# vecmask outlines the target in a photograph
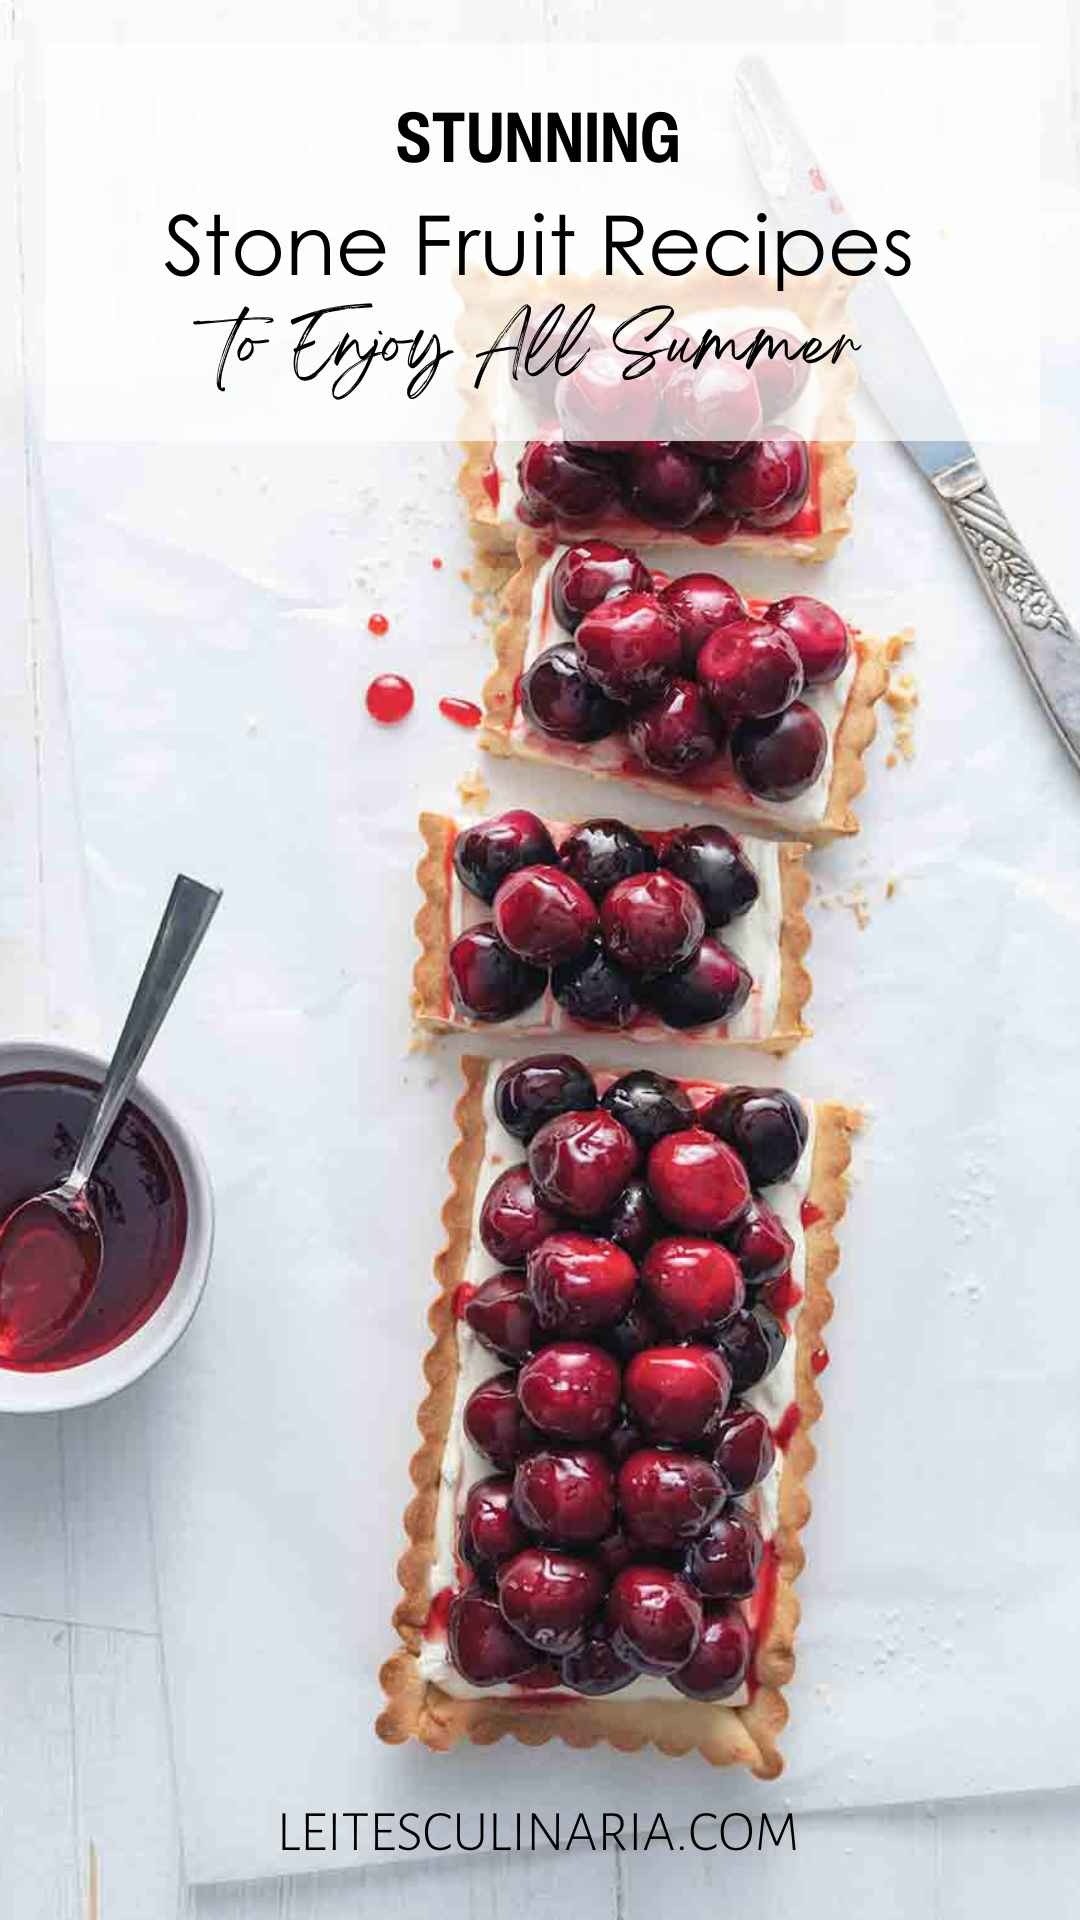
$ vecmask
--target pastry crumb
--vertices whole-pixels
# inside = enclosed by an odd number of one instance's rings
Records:
[[[490,804],[491,798],[490,790],[478,769],[471,769],[456,783],[456,790],[463,808],[473,811],[481,812]]]
[[[436,1035],[427,1029],[417,1024],[413,1026],[407,1049],[407,1053],[411,1055],[416,1054],[421,1055],[429,1053],[435,1044]]]
[[[894,878],[890,878],[886,883],[885,894],[886,901],[893,899],[897,891],[897,883]]]

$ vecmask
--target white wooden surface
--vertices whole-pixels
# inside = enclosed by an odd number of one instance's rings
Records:
[[[343,1873],[249,1887],[184,1889],[175,1810],[137,1396],[82,1414],[0,1422],[0,1920],[81,1920],[88,1912],[95,1855],[100,1920],[363,1920],[393,1902],[401,1920],[440,1910],[475,1920],[519,1912],[534,1920],[583,1911],[631,1920],[674,1906],[731,1900],[745,1920],[793,1909],[808,1917],[871,1912],[880,1920],[989,1920],[1026,1909],[1066,1911],[1080,1873],[1080,1796],[1073,1794],[800,1821],[797,1854],[497,1859],[396,1869],[392,1877]],[[47,547],[27,512],[21,402],[16,208],[18,135],[0,89],[0,491],[0,701],[6,719],[0,797],[38,777],[25,724],[51,630]],[[327,39],[389,31],[403,39],[429,34],[433,11],[426,0],[309,0],[299,13],[290,0],[185,0],[185,6],[124,0],[9,0],[0,19],[0,50],[26,32],[72,39]],[[907,0],[903,36],[1008,38],[1040,30],[1047,51],[1045,167],[1051,218],[1080,182],[1076,15],[1065,0],[1027,8],[1021,24],[1008,0]],[[439,32],[473,38],[650,37],[656,8],[631,0],[605,9],[598,0],[459,0],[442,8]],[[34,895],[47,821],[35,843],[8,849],[0,873],[0,1027],[8,1032],[41,1024],[49,975]],[[896,37],[895,7],[808,0],[755,11],[756,40]],[[719,10],[711,1],[681,8],[677,33],[684,39],[720,37]]]

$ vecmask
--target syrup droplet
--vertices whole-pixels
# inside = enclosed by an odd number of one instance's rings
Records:
[[[773,1431],[774,1440],[778,1449],[783,1450],[789,1445],[801,1421],[801,1411],[797,1403],[793,1402],[787,1408]]]
[[[464,1318],[466,1308],[476,1292],[476,1286],[468,1282],[461,1282],[454,1290],[452,1297],[452,1311],[455,1319],[460,1320]]]
[[[823,1346],[818,1346],[812,1350],[810,1358],[811,1369],[815,1376],[821,1374],[829,1364],[830,1356],[827,1349]]]
[[[440,699],[438,703],[439,710],[447,719],[464,728],[470,729],[479,725],[482,719],[481,709],[474,703],[459,697],[448,696]]]
[[[437,571],[442,569],[444,565],[443,558],[436,556],[432,558],[431,564],[433,569]]]
[[[802,1204],[800,1212],[801,1223],[804,1229],[808,1229],[823,1219],[822,1209],[809,1200],[805,1200]]]
[[[495,466],[490,466],[483,475],[483,486],[493,507],[498,509],[500,490],[499,476]]]
[[[372,718],[381,724],[388,725],[399,723],[408,715],[414,705],[414,691],[408,680],[396,674],[385,674],[377,677],[370,683],[366,696],[367,709]]]
[[[373,613],[369,618],[367,625],[369,631],[373,636],[382,637],[389,631],[389,620],[383,613]]]

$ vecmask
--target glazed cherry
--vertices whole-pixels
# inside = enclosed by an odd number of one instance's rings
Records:
[[[637,983],[627,971],[613,961],[598,940],[584,955],[555,969],[551,977],[551,988],[555,1000],[572,1019],[582,1024],[621,1029],[631,1024],[640,1012]]]
[[[752,987],[752,977],[740,959],[725,944],[706,935],[693,959],[686,965],[649,983],[648,1005],[668,1025],[679,1030],[687,1030],[729,1020],[745,1005]]]
[[[726,1143],[699,1125],[663,1138],[650,1152],[646,1179],[653,1197],[663,1214],[675,1225],[691,1232],[708,1234],[721,1232],[743,1213],[750,1198],[750,1184],[740,1158]]]
[[[517,1514],[514,1504],[514,1480],[506,1475],[495,1475],[474,1483],[467,1496],[461,1522],[459,1542],[463,1559],[482,1577],[490,1577],[499,1562],[513,1555],[529,1544],[528,1534]]]
[[[576,1650],[564,1656],[560,1665],[560,1678],[563,1685],[575,1692],[592,1697],[611,1694],[627,1686],[637,1677],[635,1668],[615,1653],[610,1630],[603,1621],[595,1621],[588,1628],[582,1645]]]
[[[744,1164],[755,1189],[790,1179],[797,1167],[808,1138],[809,1124],[805,1110],[796,1096],[785,1089],[735,1086],[718,1095],[701,1114],[702,1123],[735,1150]]]
[[[728,357],[705,359],[699,367],[685,366],[669,385],[665,398],[665,427],[673,439],[684,444],[684,451],[702,460],[728,461],[738,457],[747,443],[757,434],[762,423],[761,400],[753,375],[735,359]]]
[[[605,1576],[593,1562],[547,1547],[528,1547],[500,1567],[497,1577],[499,1604],[506,1622],[530,1645],[547,1654],[560,1656],[583,1644],[585,1625],[602,1603],[606,1589]]]
[[[732,1377],[733,1388],[736,1393],[744,1393],[761,1382],[776,1366],[783,1352],[786,1341],[784,1330],[776,1316],[763,1306],[756,1306],[736,1314],[719,1332],[718,1338]]]
[[[609,735],[620,722],[619,711],[583,671],[573,642],[567,641],[548,648],[535,659],[523,674],[520,685],[520,699],[523,712],[532,725],[554,738],[577,743],[596,741]]]
[[[609,469],[585,455],[570,449],[557,440],[539,439],[529,442],[519,463],[518,478],[525,501],[535,515],[567,521],[596,517],[613,504],[616,493],[615,479]]]
[[[658,691],[681,661],[681,644],[677,624],[654,595],[634,592],[601,604],[583,617],[577,629],[575,643],[578,661],[584,673],[608,699],[625,703]]]
[[[641,1270],[641,1280],[648,1299],[674,1334],[682,1338],[722,1324],[743,1306],[746,1287],[737,1261],[727,1249],[710,1240],[679,1234],[657,1240],[646,1254]]]
[[[530,1254],[527,1265],[528,1289],[539,1325],[547,1333],[584,1334],[615,1324],[629,1308],[637,1286],[637,1270],[630,1255],[610,1241],[571,1231],[555,1232]]]
[[[617,1361],[601,1347],[582,1342],[562,1341],[543,1348],[523,1365],[517,1381],[518,1399],[529,1421],[542,1432],[570,1442],[587,1442],[601,1439],[614,1425],[619,1405],[621,1377]]]
[[[753,1593],[762,1556],[763,1544],[761,1533],[756,1521],[747,1509],[733,1505],[710,1525],[707,1531],[689,1547],[684,1565],[685,1576],[702,1593],[711,1599],[746,1599]]]
[[[534,1003],[546,986],[546,973],[512,953],[504,944],[492,923],[484,922],[468,928],[455,939],[449,950],[448,969],[451,994],[456,1012],[465,1019],[496,1023],[511,1017]]]
[[[601,1227],[603,1237],[614,1242],[635,1260],[639,1259],[653,1240],[662,1230],[660,1218],[654,1207],[643,1179],[636,1176],[627,1182],[610,1212],[605,1215]]]
[[[776,602],[766,609],[765,619],[786,633],[795,646],[803,665],[805,686],[809,687],[832,682],[841,674],[850,656],[851,638],[846,624],[832,608],[809,596],[796,595]]]
[[[600,915],[601,937],[610,956],[632,973],[645,979],[691,960],[705,932],[704,912],[694,891],[674,876],[659,870],[620,882],[605,896]]]
[[[703,1617],[702,1602],[682,1578],[671,1569],[658,1565],[633,1564],[615,1575],[607,1602],[606,1615],[616,1653],[639,1671],[666,1675],[685,1665],[695,1651],[701,1636]]]
[[[694,1539],[708,1527],[724,1506],[726,1494],[725,1484],[712,1463],[696,1454],[650,1448],[631,1454],[618,1470],[617,1493],[625,1527],[632,1540],[652,1549],[671,1549]]]
[[[704,454],[696,458],[688,451],[674,445],[657,443],[638,446],[627,455],[624,476],[624,497],[631,515],[649,525],[673,529],[687,527],[700,519],[713,504],[713,492],[703,460]]]
[[[656,418],[657,384],[647,377],[629,379],[623,377],[631,363],[626,355],[613,347],[594,347],[572,373],[558,382],[556,390],[556,412],[567,444],[602,451],[634,447],[637,442],[650,439]]]
[[[639,1293],[621,1319],[606,1331],[605,1342],[624,1365],[636,1354],[656,1345],[662,1344],[664,1333],[659,1321]],[[633,1444],[640,1444],[641,1436],[634,1427],[635,1440]]]
[[[597,904],[618,881],[639,873],[653,870],[657,864],[655,853],[630,827],[615,819],[592,819],[577,825],[562,843],[558,855],[560,865],[586,890]]]
[[[525,810],[512,810],[494,818],[462,829],[455,837],[453,848],[453,864],[461,885],[490,905],[501,882],[510,874],[521,868],[556,861],[555,847],[546,826],[536,815]]]
[[[711,1347],[689,1345],[651,1348],[634,1356],[627,1364],[623,1384],[628,1410],[652,1441],[678,1446],[698,1444],[710,1438],[726,1408],[731,1392],[731,1375],[725,1359]]]
[[[527,1142],[544,1122],[562,1112],[587,1109],[597,1102],[596,1088],[588,1069],[576,1058],[567,1054],[544,1054],[518,1059],[502,1070],[495,1082],[493,1100],[495,1113],[500,1125],[516,1138]]]
[[[466,1304],[463,1317],[482,1345],[505,1361],[517,1363],[537,1345],[540,1335],[539,1325],[528,1293],[525,1275],[518,1271],[507,1270],[492,1275],[478,1286]]]
[[[554,618],[564,630],[573,633],[584,614],[600,604],[628,591],[650,592],[651,577],[643,562],[631,550],[601,539],[592,539],[566,549],[559,558],[551,576],[551,601]]]
[[[711,706],[727,721],[771,716],[791,705],[803,688],[803,666],[792,639],[764,621],[747,617],[721,628],[705,642],[698,655],[697,676]]]
[[[772,719],[740,721],[730,740],[733,765],[744,785],[756,796],[783,802],[797,797],[814,784],[824,768],[828,750],[828,735],[819,714],[805,703],[798,701]]]
[[[792,335],[785,332],[751,327],[734,336],[733,348],[757,384],[764,420],[772,420],[791,406],[803,391],[810,374],[810,364],[802,357],[794,357],[801,343]],[[754,351],[754,344],[760,339],[760,350]],[[752,365],[747,357],[752,352]]]
[[[621,1076],[610,1084],[600,1102],[632,1135],[642,1149],[646,1152],[667,1134],[684,1129],[694,1124],[694,1108],[688,1096],[676,1081],[649,1069],[635,1069]]]
[[[474,1585],[454,1595],[448,1615],[448,1653],[454,1668],[471,1684],[478,1687],[492,1686],[519,1680],[536,1670],[540,1664],[539,1656],[508,1625],[496,1601]]]
[[[653,772],[681,776],[705,765],[715,757],[723,741],[724,731],[700,686],[691,679],[675,677],[647,703],[635,710],[627,725],[627,741],[635,757]]]
[[[758,1196],[754,1194],[745,1213],[724,1238],[737,1259],[748,1284],[758,1286],[777,1277],[789,1267],[794,1251],[794,1242],[776,1213]]]
[[[786,524],[799,512],[807,497],[810,481],[810,466],[807,445],[801,438],[784,428],[776,427],[770,437],[755,441],[737,463],[726,470],[721,491],[721,504],[739,520],[756,529],[766,530]]]
[[[494,926],[504,945],[521,960],[543,967],[550,967],[580,955],[591,942],[598,921],[595,905],[583,888],[557,865],[528,867],[509,876],[500,886],[493,907]]]
[[[712,1461],[731,1494],[747,1493],[767,1476],[775,1460],[775,1447],[771,1430],[765,1416],[758,1410],[741,1403],[729,1408],[715,1432]]]
[[[513,1481],[513,1496],[520,1523],[547,1542],[570,1546],[595,1544],[611,1531],[615,1516],[615,1485],[612,1470],[604,1455],[590,1448],[558,1452],[543,1449],[520,1461]]]
[[[479,1231],[482,1244],[494,1260],[507,1267],[524,1266],[528,1253],[561,1225],[557,1214],[538,1192],[525,1163],[519,1163],[508,1168],[495,1179],[484,1200],[480,1214]]]
[[[718,824],[680,828],[666,837],[660,864],[694,889],[701,903],[708,929],[717,929],[748,912],[759,898],[759,882],[736,837]]]
[[[529,1170],[542,1196],[550,1205],[579,1219],[594,1219],[613,1206],[623,1186],[639,1166],[640,1152],[629,1132],[602,1107],[585,1112],[563,1114],[546,1123],[534,1136],[528,1150]]]
[[[484,1380],[470,1395],[463,1412],[463,1427],[472,1444],[501,1471],[512,1469],[518,1459],[536,1443],[536,1436],[523,1414],[517,1391],[517,1378],[511,1370]]]
[[[716,629],[745,616],[747,610],[741,595],[727,582],[716,575],[701,571],[680,576],[663,588],[659,595],[662,604],[676,619],[681,635],[684,672],[693,675],[698,655],[703,644]]]
[[[736,1606],[719,1603],[705,1606],[702,1632],[696,1650],[687,1663],[671,1677],[671,1683],[681,1693],[693,1700],[716,1701],[730,1697],[743,1685],[749,1669],[752,1647],[750,1629],[742,1611]]]

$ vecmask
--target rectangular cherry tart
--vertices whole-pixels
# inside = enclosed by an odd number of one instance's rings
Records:
[[[804,1105],[783,1091],[590,1069],[563,1053],[497,1062],[466,1058],[431,1328],[420,1427],[395,1623],[403,1645],[381,1671],[387,1702],[377,1729],[387,1742],[416,1738],[434,1750],[503,1738],[689,1753],[775,1777],[799,1610],[793,1584],[801,1568],[820,1374],[852,1135],[859,1116],[837,1103]]]
[[[689,805],[708,807],[756,831],[820,842],[859,831],[853,803],[865,782],[863,756],[875,732],[874,706],[888,685],[882,651],[822,602],[802,594],[770,603],[744,597],[689,553],[651,555],[598,540],[553,549],[543,541],[522,540],[519,569],[507,585],[495,638],[496,666],[485,687],[482,744],[496,754],[556,764],[599,778],[616,779]]]
[[[418,1022],[429,1031],[498,1031],[540,1037],[612,1031],[635,1043],[742,1044],[782,1054],[804,1037],[803,1011],[811,988],[804,960],[811,936],[804,909],[809,892],[802,845],[750,838],[708,821],[657,833],[608,818],[568,824],[516,810],[474,824],[426,813],[419,820],[425,849],[417,869],[422,901],[415,925],[420,951],[414,974],[413,1007]]]

